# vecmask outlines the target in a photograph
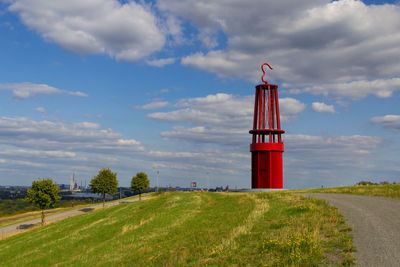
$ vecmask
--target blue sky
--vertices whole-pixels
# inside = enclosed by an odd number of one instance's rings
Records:
[[[116,172],[121,185],[128,186],[133,175],[140,171],[147,172],[154,186],[159,171],[159,185],[188,186],[194,180],[201,186],[250,187],[250,154],[249,150],[254,86],[260,82],[260,64],[269,62],[275,69],[267,73],[268,81],[279,85],[282,127],[285,131],[284,187],[291,188],[349,185],[362,180],[400,182],[399,146],[400,116],[400,6],[398,1],[357,1],[351,0],[329,1],[314,0],[290,1],[194,1],[162,0],[154,1],[76,0],[64,2],[45,0],[1,0],[0,8],[0,184],[28,185],[37,178],[51,177],[59,183],[68,183],[72,171],[79,180],[88,182],[102,168],[107,167]]]

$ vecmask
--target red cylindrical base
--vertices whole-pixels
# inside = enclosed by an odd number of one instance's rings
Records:
[[[250,148],[252,155],[252,188],[268,189],[283,189],[283,165],[282,156],[284,148],[282,143],[278,144],[267,144],[252,144]]]

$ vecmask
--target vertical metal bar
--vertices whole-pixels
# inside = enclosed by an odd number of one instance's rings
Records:
[[[280,122],[279,104],[278,93],[278,91],[276,90],[275,98],[276,106],[276,111],[277,125],[277,129],[279,130],[281,129]],[[279,132],[278,137],[278,142],[281,143],[281,135]]]
[[[271,99],[270,97],[271,87],[272,86],[268,85],[268,109],[269,122],[268,124],[270,130],[271,128]],[[269,131],[269,141],[271,144],[272,140],[271,131],[270,133]]]
[[[257,111],[258,95],[258,91],[256,86],[255,99],[254,109],[253,122],[253,130],[256,130],[257,126]],[[254,144],[256,141],[256,136],[253,132],[253,136],[252,141]]]
[[[263,95],[261,94],[260,95],[258,103],[258,128],[256,129],[261,129],[262,113],[261,114],[262,109]],[[260,144],[260,139],[261,135],[259,133],[258,135],[258,141]],[[262,89],[260,85],[259,89],[260,93],[263,93],[262,92]]]
[[[271,90],[271,95],[272,109],[271,107],[272,111],[271,117],[272,121],[272,127],[270,128],[275,129],[276,129],[275,124],[275,100],[274,95],[275,97],[275,91],[277,90]]]
[[[266,113],[266,107],[265,94],[265,90],[264,87],[262,91],[263,95],[263,100],[264,98],[263,105],[262,115],[263,117],[263,122],[262,129],[265,129]],[[262,136],[262,141],[264,144],[265,140],[265,133],[263,133]]]
[[[272,86],[271,91],[271,119],[272,123],[271,125],[271,129],[276,129],[275,126],[275,97],[274,99],[275,93],[275,88],[276,87]],[[272,136],[273,141],[275,144],[275,133],[273,133]]]
[[[263,113],[263,107],[265,100],[264,101],[264,96],[262,86],[260,86],[260,94],[261,96],[260,101],[261,99],[259,109],[260,109],[259,128],[257,129],[262,129],[263,127],[264,116]],[[259,135],[260,142],[262,142],[262,135],[260,132]]]
[[[263,91],[264,97],[263,112],[263,119],[264,117],[263,122],[263,129],[265,129],[265,125],[267,120],[266,115],[266,108],[265,110],[266,102],[266,98],[265,87]]]

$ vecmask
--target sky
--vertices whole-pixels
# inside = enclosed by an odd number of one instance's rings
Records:
[[[0,185],[29,185],[38,178],[52,178],[58,183],[68,184],[73,172],[78,183],[87,183],[103,168],[109,168],[116,173],[121,186],[129,186],[131,178],[138,172],[147,172],[151,185],[188,187],[195,180],[199,187],[225,186],[243,188],[251,187],[250,145],[255,85],[261,83],[261,63],[268,62],[274,69],[267,72],[266,80],[279,86],[278,90],[284,143],[284,188],[308,188],[350,185],[362,180],[400,182],[400,3],[396,1],[254,0],[250,1],[228,0],[156,0],[152,1],[108,0],[0,0]]]

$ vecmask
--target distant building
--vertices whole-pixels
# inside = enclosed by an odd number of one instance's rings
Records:
[[[75,179],[75,173],[73,172],[70,178],[70,191],[79,190],[79,187],[76,180]]]

